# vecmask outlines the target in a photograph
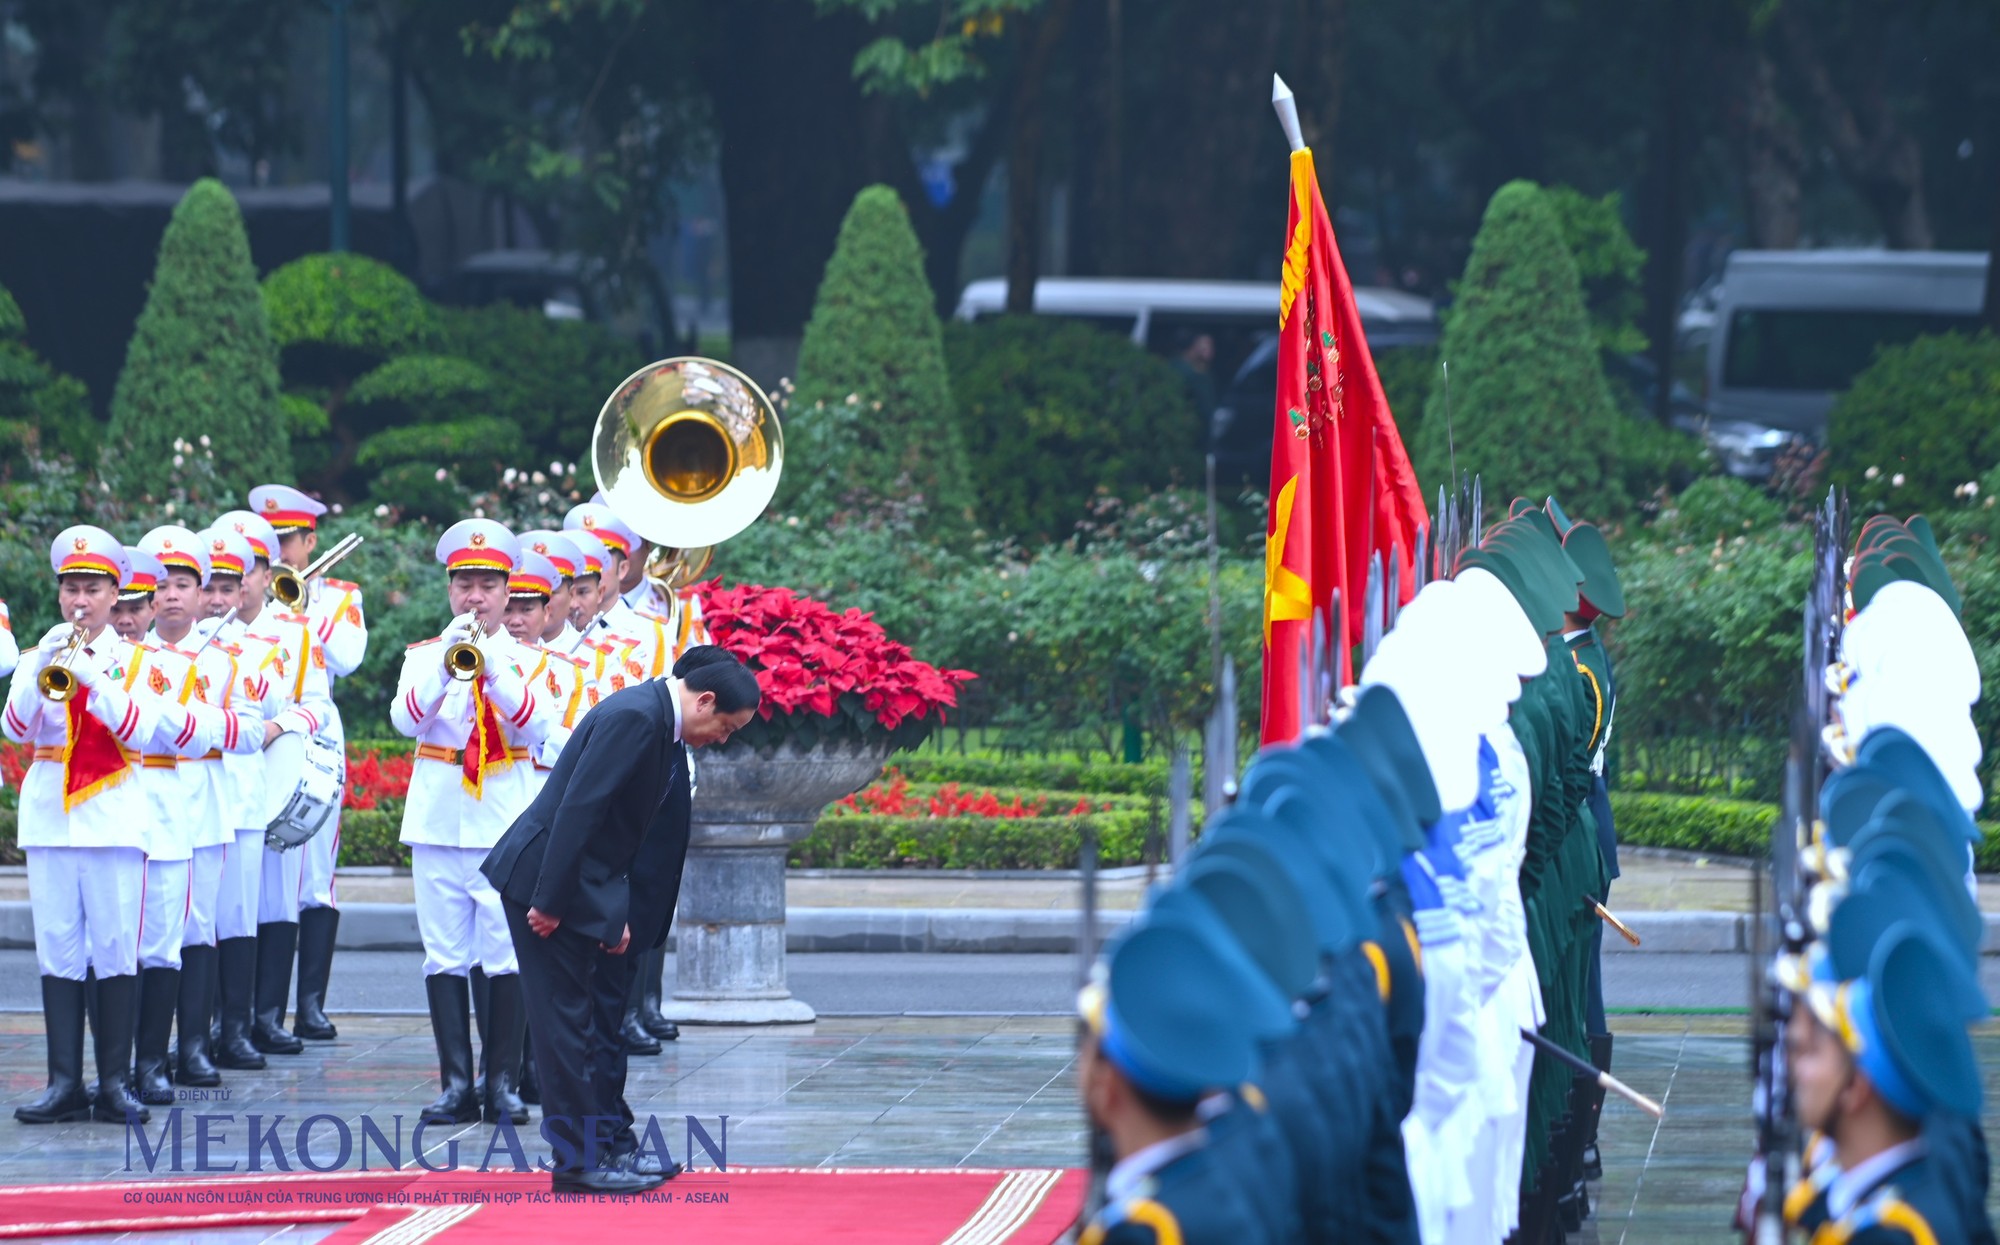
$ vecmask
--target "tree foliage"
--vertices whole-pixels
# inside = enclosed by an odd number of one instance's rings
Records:
[[[287,372],[314,383],[348,381],[391,356],[431,345],[437,330],[436,313],[414,284],[387,264],[354,253],[323,253],[305,256],[279,267],[264,280],[264,296],[274,336],[284,351]]]
[[[1612,467],[1615,410],[1603,374],[1574,263],[1544,193],[1531,183],[1515,182],[1501,188],[1490,203],[1447,322],[1440,352],[1452,371],[1448,429],[1443,385],[1433,389],[1415,449],[1420,477],[1430,488],[1450,478],[1450,464],[1484,476],[1489,496],[1558,494],[1574,512],[1607,518],[1623,515],[1629,501]]]
[[[888,186],[872,186],[858,194],[843,223],[801,345],[793,412],[806,421],[814,404],[837,405],[855,394],[870,410],[856,426],[850,450],[839,461],[812,465],[831,474],[848,490],[877,498],[920,495],[942,522],[962,530],[970,515],[972,496],[934,301],[924,274],[923,256],[900,199]]]
[[[990,533],[1031,543],[1065,537],[1102,493],[1131,498],[1197,480],[1201,470],[1202,423],[1174,369],[1128,339],[1084,324],[1044,317],[1007,316],[946,328],[945,344],[981,518]]]
[[[220,183],[208,178],[194,184],[179,203],[162,238],[151,291],[132,338],[115,388],[103,470],[113,487],[134,496],[164,495],[163,466],[173,457],[173,441],[209,435],[214,445],[216,481],[224,495],[236,495],[256,483],[290,477],[289,429],[280,414],[278,357],[236,201]]]
[[[1544,193],[1576,265],[1591,326],[1600,351],[1609,354],[1636,354],[1647,349],[1647,340],[1637,323],[1645,308],[1642,284],[1646,255],[1626,230],[1621,215],[1621,196],[1615,192],[1594,199],[1564,184],[1547,187]]]
[[[53,450],[85,462],[96,458],[98,426],[89,409],[87,392],[81,382],[53,370],[24,340],[26,322],[16,302],[4,287],[0,287],[0,475],[11,476],[29,467],[35,450]]]
[[[1850,489],[1864,509],[1891,509],[1903,513],[1951,505],[1961,486],[2000,464],[2000,337],[1984,331],[1972,337],[1954,333],[1916,339],[1906,345],[1885,348],[1836,401],[1829,418],[1830,471],[1835,482]]]

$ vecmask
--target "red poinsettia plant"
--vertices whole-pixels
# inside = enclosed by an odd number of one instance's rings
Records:
[[[889,639],[872,615],[856,609],[841,611],[788,589],[749,585],[726,588],[713,581],[697,588],[702,597],[704,617],[713,641],[735,654],[755,673],[764,698],[757,717],[734,738],[761,750],[793,738],[808,750],[823,739],[871,742],[886,739],[892,749],[913,748],[944,720],[945,710],[957,706],[959,688],[977,676],[964,670],[943,670],[914,658],[907,646]]]

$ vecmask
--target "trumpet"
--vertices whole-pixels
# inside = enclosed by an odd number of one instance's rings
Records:
[[[70,635],[59,650],[37,676],[37,686],[44,698],[54,703],[65,703],[73,698],[80,686],[71,666],[81,652],[87,636],[81,622],[77,620]]]
[[[281,565],[273,569],[270,589],[272,597],[289,610],[296,611],[302,608],[307,602],[312,580],[325,574],[362,544],[364,539],[359,533],[350,533],[301,571]]]
[[[487,633],[479,621],[475,618],[468,639],[453,644],[445,652],[444,658],[450,678],[462,682],[477,681],[484,673],[484,657],[478,645]]]

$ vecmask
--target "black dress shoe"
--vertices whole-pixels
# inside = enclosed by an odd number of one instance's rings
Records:
[[[659,1040],[641,1026],[635,1011],[628,1010],[621,1031],[621,1035],[627,1054],[658,1055],[662,1053],[662,1047]]]
[[[665,1179],[657,1175],[646,1175],[623,1168],[601,1168],[589,1171],[559,1172],[552,1174],[552,1192],[581,1192],[616,1195],[631,1195],[647,1192],[660,1186]]]
[[[672,1179],[683,1172],[685,1166],[677,1161],[663,1161],[659,1155],[649,1151],[643,1154],[636,1151],[617,1153],[608,1161],[608,1165],[646,1176],[658,1177],[663,1181]]]
[[[677,1041],[680,1033],[676,1023],[671,1021],[663,1019],[657,1027],[650,1028],[649,1032],[663,1042]]]

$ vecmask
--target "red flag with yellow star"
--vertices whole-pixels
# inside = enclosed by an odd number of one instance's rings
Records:
[[[1291,155],[1291,195],[1281,290],[1280,333],[1265,584],[1262,738],[1265,743],[1292,741],[1300,735],[1301,654],[1311,648],[1314,610],[1330,618],[1333,593],[1339,590],[1345,635],[1328,638],[1342,686],[1352,681],[1349,651],[1361,638],[1366,620],[1361,606],[1370,553],[1381,549],[1387,565],[1400,565],[1401,602],[1413,595],[1415,536],[1428,522],[1424,500],[1363,336],[1361,319],[1319,189],[1311,151],[1302,147]]]

